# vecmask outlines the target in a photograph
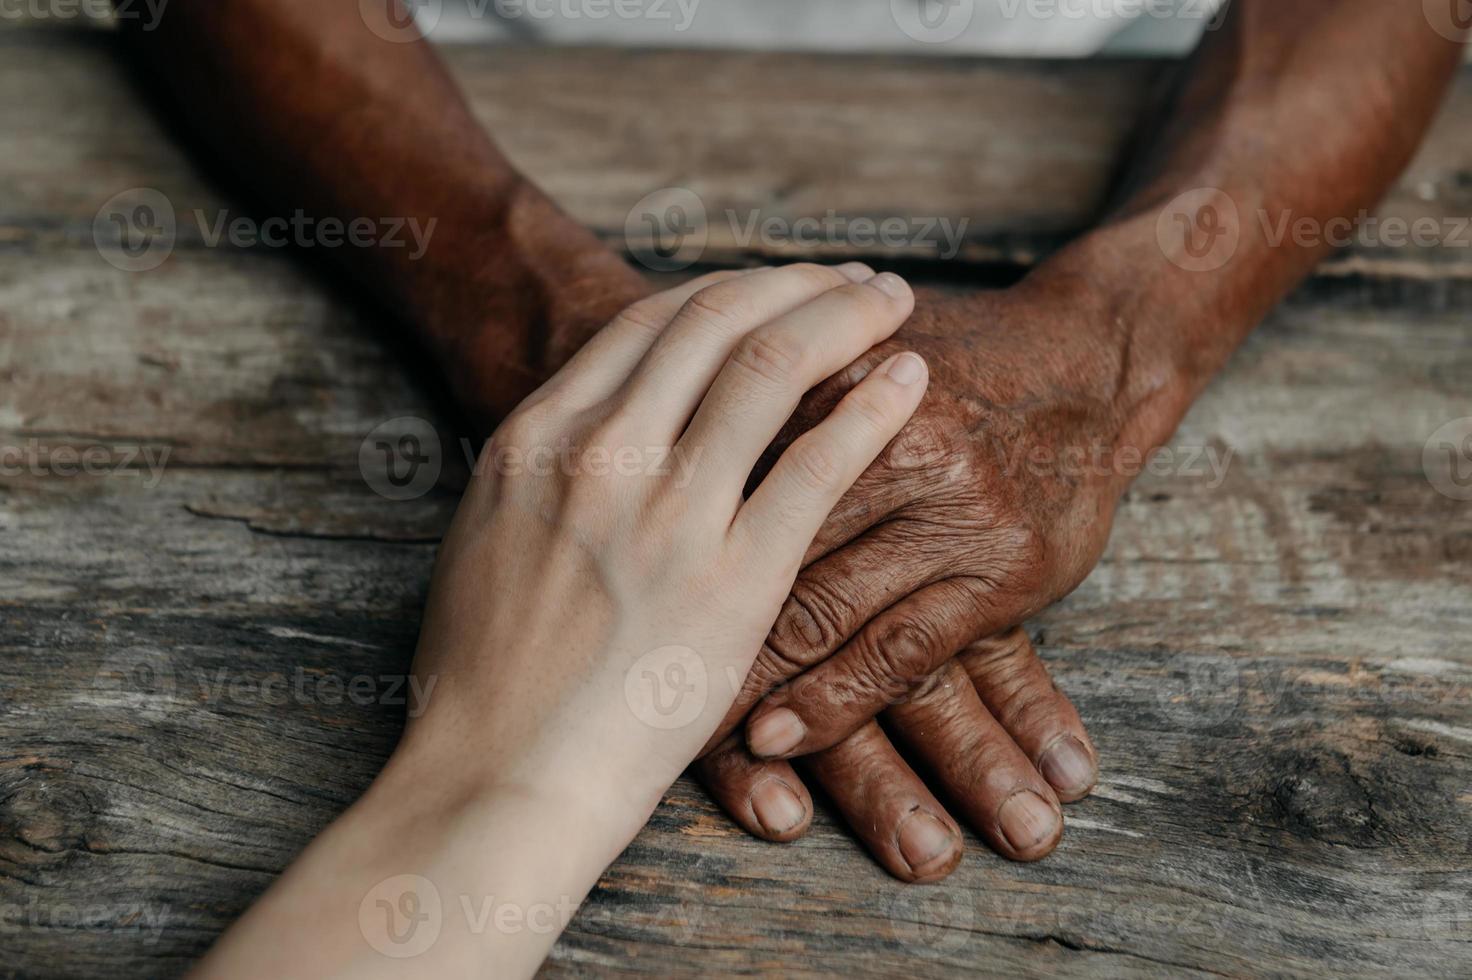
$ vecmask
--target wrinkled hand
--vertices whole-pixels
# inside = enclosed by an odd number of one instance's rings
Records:
[[[804,430],[900,342],[922,354],[932,368],[931,392],[909,425],[831,514],[739,698],[700,769],[718,799],[749,831],[773,839],[790,839],[804,831],[812,805],[793,768],[780,760],[814,753],[812,771],[887,869],[906,880],[928,880],[948,874],[960,858],[960,833],[871,719],[879,714],[959,805],[965,817],[1002,855],[1032,860],[1054,849],[1063,829],[1059,801],[1082,798],[1095,782],[1096,755],[1072,704],[1055,688],[1020,623],[1073,589],[1095,565],[1106,543],[1116,502],[1139,458],[1116,448],[1139,414],[1121,406],[1120,388],[1129,355],[1110,341],[1110,320],[1078,292],[1040,288],[1027,281],[1008,290],[954,297],[922,292],[907,327],[806,398],[784,437]],[[719,742],[753,703],[743,731]]]

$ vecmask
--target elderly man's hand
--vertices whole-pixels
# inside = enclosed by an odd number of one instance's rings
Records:
[[[1129,349],[1123,325],[1071,283],[1027,281],[1009,290],[961,296],[922,294],[907,328],[808,397],[790,432],[807,427],[900,341],[924,355],[932,370],[931,391],[911,423],[832,514],[718,739],[741,724],[740,711],[751,706],[743,731],[714,745],[701,770],[719,798],[747,828],[767,838],[788,839],[800,833],[811,810],[796,774],[781,760],[817,752],[815,773],[887,868],[906,879],[934,878],[949,872],[961,855],[955,826],[870,720],[878,713],[945,786],[973,825],[1004,855],[1029,860],[1052,851],[1062,830],[1058,801],[1084,796],[1095,782],[1096,755],[1072,705],[1057,691],[1019,624],[1075,587],[1093,567],[1105,546],[1117,498],[1142,462],[1133,436],[1152,429],[1170,395],[1169,376],[1140,385],[1149,359]]]

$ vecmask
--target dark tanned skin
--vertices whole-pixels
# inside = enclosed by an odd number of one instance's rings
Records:
[[[1209,32],[1129,168],[1117,205],[1102,222],[1009,289],[953,297],[920,292],[913,317],[897,335],[811,394],[789,429],[809,428],[869,368],[897,349],[917,350],[930,364],[930,391],[914,420],[831,516],[733,712],[699,770],[715,796],[742,826],[765,839],[789,840],[806,831],[813,803],[787,758],[807,756],[806,764],[880,862],[902,880],[932,880],[950,873],[962,856],[959,827],[888,741],[891,734],[998,853],[1026,861],[1051,852],[1062,832],[1060,803],[1089,793],[1098,759],[1074,707],[1057,691],[1019,624],[1074,588],[1100,558],[1117,503],[1142,455],[1167,441],[1188,407],[1246,335],[1325,253],[1268,237],[1283,214],[1325,222],[1371,207],[1410,159],[1458,64],[1461,47],[1431,28],[1418,0],[1235,0],[1220,28]],[[172,0],[157,30],[132,36],[203,133],[275,208],[342,217],[438,219],[426,256],[412,263],[405,249],[340,250],[351,271],[389,303],[435,356],[463,408],[487,430],[619,310],[650,290],[642,278],[514,171],[481,129],[427,43],[390,43],[366,27],[356,0]],[[1173,251],[1168,231],[1178,226],[1200,250]],[[1230,226],[1237,246],[1221,264],[1210,260],[1223,241]]]

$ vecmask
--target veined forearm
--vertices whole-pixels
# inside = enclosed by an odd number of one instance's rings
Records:
[[[1461,47],[1431,28],[1417,0],[1236,0],[1220,28],[1207,34],[1160,119],[1127,171],[1120,200],[1100,226],[1046,263],[1037,277],[1097,292],[1114,344],[1127,351],[1118,395],[1138,442],[1153,444],[1168,437],[1190,403],[1250,331],[1329,251],[1336,234],[1298,235],[1292,229],[1301,222],[1330,231],[1376,203],[1413,155],[1460,60]]]

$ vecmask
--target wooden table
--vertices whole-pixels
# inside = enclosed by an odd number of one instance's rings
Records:
[[[182,970],[371,779],[403,723],[399,695],[436,546],[462,476],[453,427],[380,318],[330,290],[310,266],[279,250],[207,247],[190,212],[240,212],[138,91],[108,32],[22,27],[0,32],[0,447],[9,452],[0,500],[0,972],[24,977],[175,975]],[[569,928],[544,971],[551,976],[636,971],[667,975],[1472,975],[1472,504],[1435,491],[1423,467],[1423,446],[1442,423],[1472,414],[1472,267],[1465,248],[1368,247],[1339,255],[1259,330],[1184,422],[1176,444],[1232,453],[1224,481],[1188,474],[1143,476],[1122,506],[1106,558],[1076,593],[1030,625],[1057,680],[1078,705],[1105,759],[1096,795],[1067,809],[1068,831],[1055,856],[1031,866],[1003,862],[972,838],[962,868],[935,888],[896,885],[826,812],[803,841],[784,847],[748,839],[683,779]],[[650,190],[675,185],[695,189],[713,214],[969,216],[965,249],[949,264],[830,243],[803,256],[902,259],[909,274],[972,289],[1026,263],[1086,220],[1158,65],[1114,62],[1063,65],[710,54],[450,49],[451,65],[510,153],[583,220],[618,242],[631,205]],[[1472,215],[1472,77],[1464,77],[1428,146],[1381,211],[1402,217]],[[358,466],[359,445],[377,424],[404,415],[433,420],[448,460],[435,492],[397,503],[370,490]],[[127,273],[104,261],[93,241],[93,217],[117,191],[157,189],[180,215],[178,247],[158,269]],[[715,227],[704,262],[717,265],[788,247],[748,248]]]

